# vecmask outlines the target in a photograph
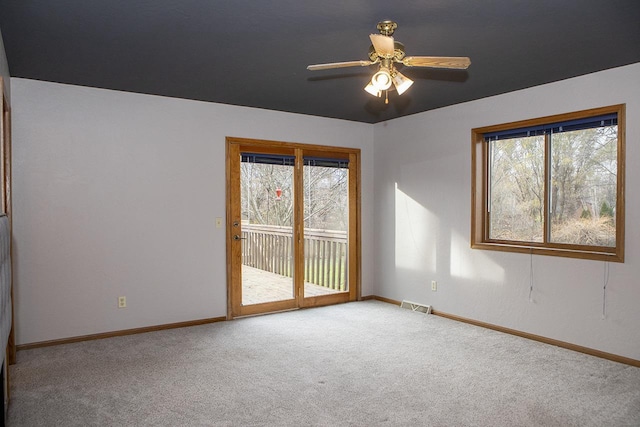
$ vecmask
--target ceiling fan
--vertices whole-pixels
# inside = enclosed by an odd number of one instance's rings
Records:
[[[378,64],[378,70],[364,89],[369,93],[380,98],[385,92],[385,103],[388,103],[388,91],[395,89],[401,96],[414,82],[400,73],[396,68],[396,64],[412,67],[425,67],[447,69],[467,69],[471,63],[469,57],[405,56],[405,48],[403,44],[393,39],[392,35],[397,28],[397,22],[385,20],[376,24],[380,34],[370,34],[372,45],[369,50],[369,60],[360,60],[310,65],[306,68],[311,71],[361,66],[368,66]]]

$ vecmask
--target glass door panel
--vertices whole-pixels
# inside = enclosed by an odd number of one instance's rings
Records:
[[[227,296],[228,318],[292,309],[333,304],[357,300],[359,287],[359,229],[357,222],[359,207],[359,150],[274,142],[227,137]]]
[[[241,221],[242,291],[241,302],[242,306],[270,303],[295,299],[294,281],[293,231],[294,217],[294,171],[295,157],[289,156],[242,153],[240,166],[241,196]]]
[[[329,159],[305,157],[303,169],[304,241],[304,298],[320,297],[349,291],[348,267],[349,195],[349,178],[348,159]]]

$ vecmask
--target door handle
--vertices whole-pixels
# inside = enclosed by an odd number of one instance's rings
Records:
[[[237,241],[238,240],[244,240],[247,238],[243,237],[240,237],[240,235],[235,235],[234,234],[233,239]]]

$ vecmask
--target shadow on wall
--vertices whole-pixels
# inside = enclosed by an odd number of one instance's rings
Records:
[[[436,265],[437,249],[436,245],[439,222],[438,218],[423,206],[400,190],[396,181],[395,186],[395,267],[411,270],[419,266],[420,270],[436,272]]]
[[[396,277],[399,283],[419,283],[422,289],[429,280],[446,280],[450,277],[500,285],[505,281],[505,270],[486,254],[479,251],[471,251],[470,246],[468,225],[470,217],[470,205],[468,191],[461,194],[459,186],[468,181],[463,178],[455,184],[447,180],[452,176],[452,170],[460,169],[460,164],[456,158],[440,159],[433,161],[404,165],[401,174],[401,180],[395,181],[395,231],[394,240]],[[467,225],[463,231],[459,230],[462,224]]]
[[[478,250],[471,252],[469,236],[464,237],[453,228],[450,234],[450,276],[455,277],[479,280],[500,284],[504,284],[505,274],[504,268],[499,265],[484,253]]]

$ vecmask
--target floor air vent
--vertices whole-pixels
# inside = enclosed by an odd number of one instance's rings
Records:
[[[405,308],[410,309],[413,311],[421,312],[426,314],[430,314],[431,312],[431,306],[412,302],[404,300],[403,300],[400,305],[401,308]]]

